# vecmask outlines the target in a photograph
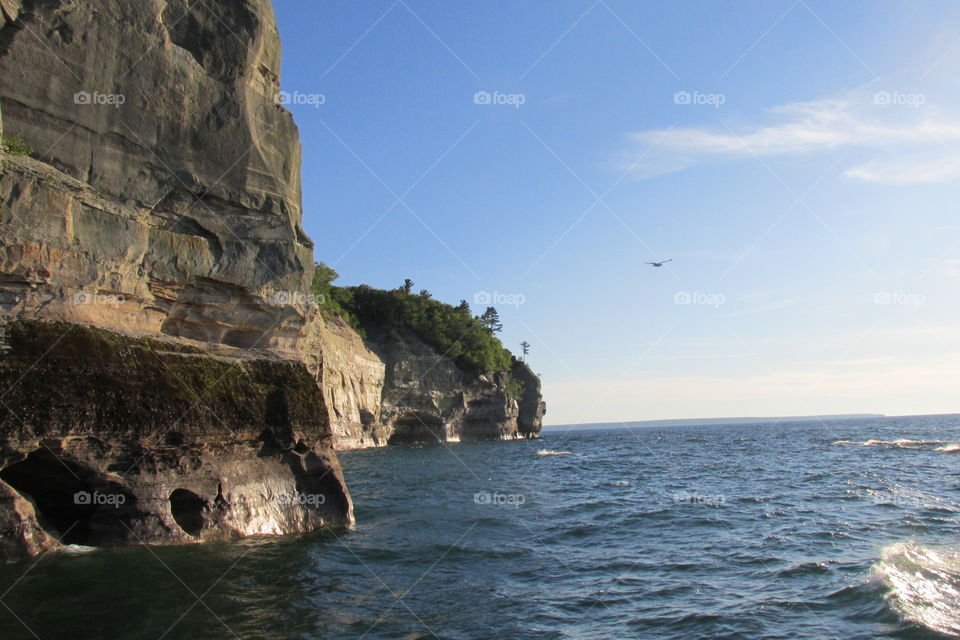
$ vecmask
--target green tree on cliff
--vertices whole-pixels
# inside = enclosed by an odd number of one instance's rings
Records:
[[[499,314],[493,306],[487,308],[483,314],[478,318],[491,334],[493,334],[502,331],[503,326],[499,318]]]
[[[332,268],[321,262],[316,262],[315,269],[311,290],[323,313],[328,317],[332,315],[339,316],[356,329],[363,336],[364,331],[351,311],[352,304],[352,291],[347,288],[334,286],[333,282],[339,278],[339,274]]]
[[[522,359],[525,363],[525,357],[529,354],[530,344],[525,340],[520,343],[522,354]]]
[[[409,295],[404,287],[386,291],[362,285],[348,288],[332,287],[332,294],[355,321],[355,327],[361,328],[369,335],[377,335],[387,328],[407,328],[440,353],[452,358],[462,370],[476,374],[487,372],[506,372],[510,370],[512,357],[485,323],[471,315],[468,304],[464,301],[457,307],[433,299],[428,292],[418,295]],[[499,325],[498,317],[495,324]]]
[[[323,262],[316,262],[312,285],[312,291],[316,298],[319,304],[324,305],[330,298],[330,292],[332,283],[339,278],[339,274],[332,268],[328,266]]]
[[[411,279],[407,278],[404,281],[402,288],[405,294],[411,294],[412,290],[415,283]]]

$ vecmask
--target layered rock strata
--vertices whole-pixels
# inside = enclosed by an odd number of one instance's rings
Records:
[[[312,277],[312,245],[300,227],[300,146],[292,116],[277,103],[280,45],[269,0],[165,0],[76,2],[64,0],[0,0],[0,99],[3,137],[23,141],[33,152],[0,154],[0,305],[8,340],[0,356],[0,554],[33,554],[59,544],[107,545],[134,542],[178,542],[263,533],[285,533],[352,524],[350,499],[335,457],[326,405],[315,374],[297,351],[305,328],[316,312],[290,294],[307,290]]]

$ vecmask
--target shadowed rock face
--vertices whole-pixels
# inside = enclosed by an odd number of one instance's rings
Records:
[[[278,534],[352,525],[352,508],[336,458],[331,452],[322,394],[303,364],[281,360],[216,358],[176,343],[132,338],[71,324],[15,321],[5,326],[4,355],[0,362],[0,387],[8,391],[0,408],[0,530],[4,541],[0,552],[29,554],[64,543],[96,546],[140,542],[188,542],[258,534]]]

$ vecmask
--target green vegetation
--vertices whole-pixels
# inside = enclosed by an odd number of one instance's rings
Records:
[[[525,388],[524,381],[511,377],[508,381],[506,387],[506,392],[507,396],[515,400],[519,400],[523,395]]]
[[[5,153],[16,156],[29,156],[35,151],[29,146],[23,142],[19,135],[15,135],[11,137],[4,136],[0,141],[0,146]]]
[[[479,317],[480,322],[492,333],[496,333],[502,331],[502,324],[500,321],[498,311],[493,307],[487,307],[484,313]]]
[[[326,317],[339,316],[358,332],[363,337],[367,337],[364,328],[350,310],[352,303],[352,296],[349,289],[334,286],[332,283],[339,278],[339,274],[332,268],[320,261],[315,266],[315,270],[312,285],[312,292],[323,313]]]
[[[388,327],[403,327],[412,331],[425,342],[453,360],[460,369],[475,374],[490,372],[509,372],[513,357],[494,334],[502,328],[496,310],[491,307],[484,314],[486,320],[472,316],[469,304],[463,299],[457,307],[433,299],[429,291],[421,290],[419,294],[412,293],[414,283],[408,279],[396,290],[380,290],[364,285],[353,287],[338,287],[331,284],[338,276],[333,269],[319,262],[314,279],[313,291],[325,312],[340,315],[363,335]]]

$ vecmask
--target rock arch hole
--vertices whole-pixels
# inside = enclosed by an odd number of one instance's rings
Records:
[[[64,544],[95,546],[115,543],[124,540],[136,513],[136,498],[116,484],[108,481],[91,469],[68,459],[60,458],[46,448],[29,453],[24,460],[0,470],[0,479],[34,502],[39,523],[51,533],[59,537]]]
[[[446,441],[444,424],[438,416],[418,413],[407,413],[397,418],[393,424],[394,430],[388,441],[388,445],[429,443],[430,444],[438,444]]]
[[[169,496],[171,513],[175,521],[182,530],[191,536],[198,537],[202,532],[205,522],[204,513],[207,507],[207,502],[194,492],[184,489],[176,489]]]

